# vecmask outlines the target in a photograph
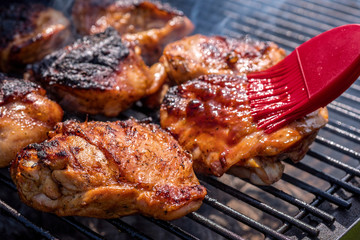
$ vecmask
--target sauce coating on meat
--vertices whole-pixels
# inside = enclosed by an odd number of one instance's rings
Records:
[[[194,161],[194,168],[196,172],[220,176],[228,171],[237,175],[244,175],[257,184],[270,184],[278,180],[281,176],[284,166],[278,161],[288,157],[295,161],[299,161],[305,154],[309,146],[314,139],[319,129],[326,124],[328,118],[326,109],[321,109],[282,128],[270,134],[265,134],[263,130],[259,130],[250,113],[250,107],[246,92],[248,82],[245,76],[215,75],[204,75],[199,78],[171,88],[165,97],[160,112],[161,126],[170,131],[184,148],[192,153]]]

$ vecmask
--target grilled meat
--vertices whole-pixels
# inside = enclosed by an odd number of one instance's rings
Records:
[[[49,135],[50,139],[42,143],[30,145],[17,155],[17,160],[11,165],[11,175],[18,188],[21,199],[29,205],[37,209],[54,213],[61,216],[76,215],[103,218],[115,218],[121,216],[139,213],[161,219],[169,220],[181,217],[190,212],[197,210],[206,194],[205,188],[200,185],[192,169],[192,161],[190,155],[182,149],[171,135],[154,124],[140,123],[133,119],[122,122],[90,122],[80,123],[73,121],[58,124],[55,131]]]
[[[23,70],[25,65],[40,60],[49,53],[65,44],[70,38],[70,24],[67,18],[60,12],[54,9],[35,3],[25,3],[25,1],[21,3],[0,4],[0,71],[7,72],[13,72]]]
[[[37,85],[28,81],[18,79],[10,78],[0,75],[0,167],[8,166],[10,162],[14,159],[18,151],[19,151],[30,143],[43,142],[47,137],[47,132],[53,129],[56,123],[61,122],[63,114],[62,110],[58,104],[48,99],[45,95],[45,90],[41,88]]]
[[[140,0],[107,0],[103,1],[93,0],[76,0],[73,7],[73,16],[74,22],[78,30],[82,34],[92,34],[104,31],[107,27],[112,26],[121,34],[123,39],[141,48],[142,56],[146,63],[150,65],[158,61],[164,46],[169,43],[185,36],[192,32],[194,27],[190,20],[181,12],[173,9],[168,6],[156,2]]]
[[[296,162],[303,158],[309,146],[314,139],[319,129],[326,124],[328,118],[326,109],[320,109],[305,117],[297,120],[286,126],[270,134],[258,129],[250,114],[250,108],[246,93],[248,82],[245,76],[213,75],[206,75],[171,88],[165,97],[160,112],[161,126],[170,131],[184,149],[190,151],[193,156],[195,172],[220,176],[228,171],[238,176],[250,178],[251,181],[257,184],[271,184],[280,178],[284,168],[279,160],[289,158]]]
[[[180,84],[203,75],[216,74],[226,74],[243,75],[250,72],[261,71],[274,65],[285,57],[285,51],[272,42],[262,42],[253,40],[249,38],[237,39],[227,37],[215,36],[210,37],[197,34],[169,44],[165,48],[162,56],[159,62],[164,65],[167,77],[167,81],[159,91],[147,97],[146,104],[150,106],[159,106],[167,90],[171,85]]]
[[[113,28],[108,28],[105,32],[85,37],[68,46],[49,55],[38,64],[35,64],[33,68],[35,78],[44,85],[49,92],[57,97],[58,101],[66,110],[92,114],[103,114],[107,116],[116,116],[122,111],[129,107],[134,102],[152,92],[157,90],[161,83],[158,77],[153,78],[151,72],[142,60],[140,56],[131,49],[122,44],[121,39],[117,32]]]
[[[272,42],[266,42],[256,41],[249,38],[237,39],[218,36],[214,36],[210,37],[201,35],[194,35],[169,44],[165,48],[162,56],[160,60],[164,65],[169,78],[174,83],[180,84],[203,75],[214,74],[232,74],[239,75],[251,72],[264,70],[274,65],[285,57],[285,51]]]

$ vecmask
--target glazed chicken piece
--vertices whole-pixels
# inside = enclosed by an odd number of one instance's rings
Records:
[[[141,49],[142,56],[145,62],[150,65],[157,62],[162,53],[164,46],[169,43],[185,36],[192,32],[194,27],[190,20],[180,11],[173,9],[167,5],[158,2],[139,0],[107,0],[103,1],[93,0],[75,0],[72,16],[76,27],[81,34],[92,34],[104,31],[107,27],[112,26],[121,34],[122,38],[131,44],[139,46]]]
[[[49,135],[50,139],[42,143],[30,145],[20,152],[11,167],[11,175],[18,188],[21,199],[27,204],[39,210],[54,213],[61,216],[73,215],[103,218],[113,218],[138,213],[157,218],[167,220],[178,218],[198,209],[206,193],[205,188],[200,185],[192,169],[192,162],[190,154],[183,150],[172,136],[157,125],[138,122],[134,118],[126,121],[108,122],[90,122],[80,123],[72,120],[58,124],[54,132]]]
[[[35,3],[27,3],[24,1],[20,3],[0,3],[0,71],[5,72],[15,72],[24,69],[25,65],[31,63],[41,60],[45,56],[54,50],[63,46],[70,38],[71,33],[69,20],[60,12],[54,9]]]
[[[205,174],[220,176],[227,172],[245,178],[249,178],[253,183],[265,185],[271,184],[280,179],[284,168],[280,160],[288,158],[295,162],[303,158],[319,129],[327,123],[328,117],[326,108],[320,109],[270,134],[266,134],[263,130],[259,130],[250,113],[250,108],[246,93],[248,82],[245,76],[215,75],[205,75],[181,85],[172,87],[166,95],[160,111],[161,126],[169,131],[179,142],[182,147],[192,153],[195,172]]]
[[[120,37],[114,29],[108,28],[105,32],[85,37],[68,46],[49,55],[39,63],[33,66],[33,74],[36,80],[42,83],[50,93],[56,97],[61,105],[67,110],[91,114],[103,114],[110,117],[116,116],[122,111],[131,106],[131,104],[143,97],[157,90],[161,85],[161,78],[152,76],[157,76],[147,67],[139,55],[134,52],[131,48],[127,48],[121,41]]]
[[[284,58],[286,53],[274,43],[270,42],[264,42],[253,40],[249,38],[236,39],[227,37],[215,36],[210,37],[201,35],[194,35],[169,44],[165,48],[162,56],[160,60],[164,65],[169,78],[173,83],[180,84],[203,75],[214,74],[230,74],[241,75],[251,72],[264,70],[274,65]]]
[[[0,75],[0,167],[5,167],[9,165],[11,161],[15,159],[16,154],[24,147],[31,143],[43,142],[47,137],[47,132],[53,129],[56,123],[61,122],[64,113],[58,104],[48,99],[45,95],[45,90],[39,86],[28,81],[6,77],[4,75]]]
[[[285,57],[285,51],[277,46],[275,43],[257,41],[247,37],[240,39],[218,36],[213,36],[209,37],[198,34],[193,36],[186,37],[178,41],[168,44],[165,48],[162,56],[160,59],[161,64],[165,67],[165,72],[167,76],[167,80],[160,90],[146,98],[146,105],[152,107],[156,107],[160,105],[167,91],[170,86],[183,83],[189,80],[194,79],[202,75],[217,74],[243,75],[251,72],[264,70],[274,65],[280,61]]]

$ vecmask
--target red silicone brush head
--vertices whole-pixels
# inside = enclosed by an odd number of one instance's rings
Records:
[[[312,112],[321,107],[325,106],[343,93],[360,75],[360,24],[351,24],[332,29],[313,38],[301,45],[293,52],[278,64],[265,71],[249,74],[248,96],[252,110],[252,115],[260,128],[264,129],[268,133],[275,131],[283,126]]]

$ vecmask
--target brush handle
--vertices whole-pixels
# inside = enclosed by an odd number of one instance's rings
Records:
[[[304,43],[298,47],[282,61],[267,70],[248,74],[249,84],[247,92],[251,108],[251,113],[259,128],[264,129],[266,133],[272,132],[299,118],[303,117],[321,107],[325,106],[338,97],[357,79],[360,74],[360,24],[351,24],[332,29],[317,36]]]
[[[310,101],[319,101],[318,105],[325,106],[344,92],[357,78],[360,74],[360,24],[351,24],[332,29],[313,38],[301,45],[296,50],[298,60],[304,79],[305,84]]]

